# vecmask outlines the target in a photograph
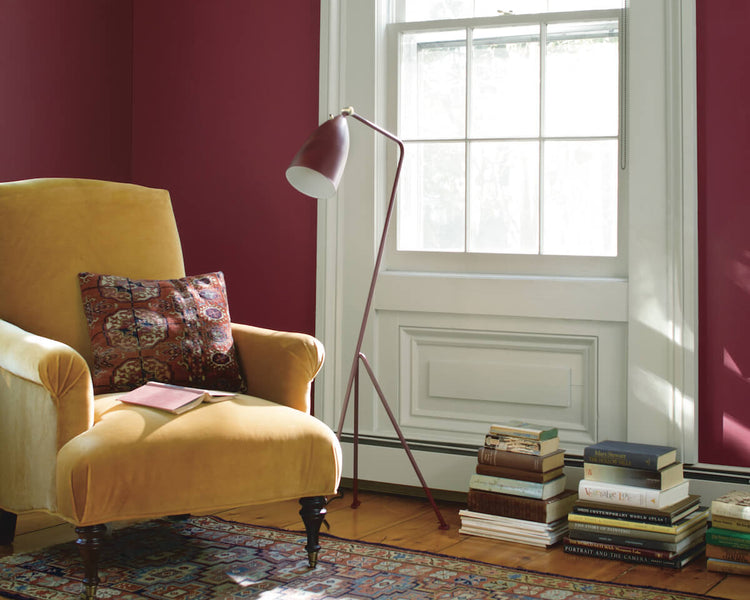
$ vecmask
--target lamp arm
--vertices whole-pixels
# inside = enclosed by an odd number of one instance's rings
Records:
[[[404,143],[397,137],[354,112],[353,107],[342,109],[341,114],[345,116],[350,116],[397,144],[399,148],[399,156],[389,201],[387,208],[382,232],[364,311],[344,398],[344,402],[337,430],[337,438],[341,438],[345,418],[355,376],[358,368],[358,364],[367,324],[372,304],[376,284],[384,253],[386,240],[395,203],[397,188],[401,172],[404,156]]]

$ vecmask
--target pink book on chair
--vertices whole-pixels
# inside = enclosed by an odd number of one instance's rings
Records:
[[[234,396],[233,393],[174,385],[151,381],[125,394],[119,398],[121,402],[158,409],[177,414],[183,413],[197,406],[203,402],[217,402]]]

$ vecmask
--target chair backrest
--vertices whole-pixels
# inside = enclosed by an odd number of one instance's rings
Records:
[[[183,256],[168,191],[128,184],[80,179],[49,178],[6,183],[0,183],[0,318],[32,333],[66,343],[82,354],[91,366],[92,358],[78,280],[78,272],[87,272],[119,275],[137,279],[163,279],[184,277]]]

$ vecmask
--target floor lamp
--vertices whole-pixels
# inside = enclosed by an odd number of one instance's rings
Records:
[[[332,117],[321,125],[305,142],[292,161],[286,173],[287,178],[291,185],[304,194],[319,199],[329,198],[335,194],[345,167],[349,146],[349,135],[346,117],[352,117],[397,144],[399,148],[399,158],[368,294],[349,376],[336,436],[340,439],[351,395],[354,390],[354,432],[353,443],[354,455],[352,508],[358,507],[358,473],[359,369],[360,364],[364,367],[411,463],[426,495],[440,522],[440,530],[449,528],[438,508],[396,419],[389,406],[384,393],[367,358],[362,351],[362,345],[384,252],[386,239],[395,203],[396,191],[404,156],[404,144],[398,138],[359,115],[350,107],[341,110],[340,114]]]

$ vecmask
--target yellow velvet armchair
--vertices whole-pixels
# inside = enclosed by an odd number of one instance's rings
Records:
[[[12,544],[17,513],[42,509],[75,524],[84,563],[84,595],[94,598],[98,582],[98,551],[108,522],[212,511],[297,498],[307,534],[306,548],[312,568],[317,561],[319,529],[325,514],[326,497],[337,492],[341,471],[341,448],[332,430],[310,414],[310,385],[323,363],[323,346],[312,336],[231,324],[231,334],[247,389],[230,400],[200,406],[181,415],[120,403],[118,393],[95,395],[92,383],[93,357],[78,277],[81,272],[112,274],[141,280],[165,280],[185,277],[181,246],[168,192],[134,185],[81,179],[40,179],[0,184],[0,536],[0,544]]]

